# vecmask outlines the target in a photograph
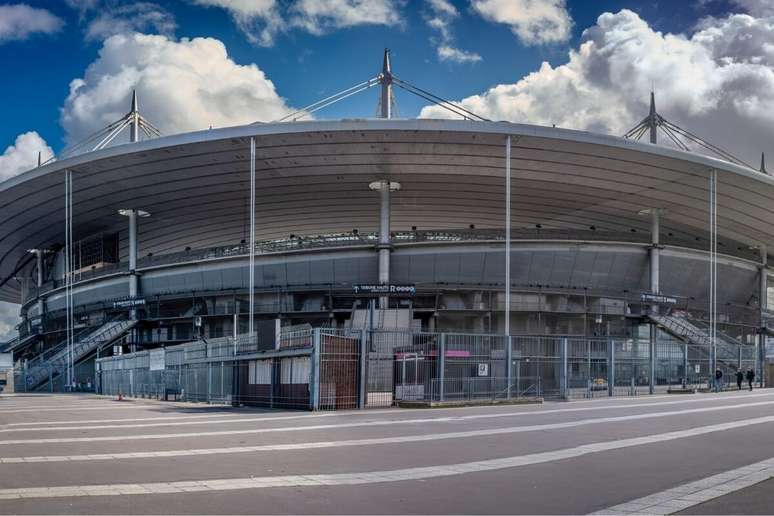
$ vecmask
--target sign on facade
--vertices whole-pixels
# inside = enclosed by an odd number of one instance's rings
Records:
[[[384,296],[413,296],[416,292],[416,286],[412,284],[360,284],[358,285],[353,285],[353,293],[357,295]]]
[[[149,350],[149,369],[152,371],[165,370],[165,350],[163,349]]]
[[[132,308],[136,307],[145,306],[146,302],[145,298],[138,298],[134,299],[129,299],[118,301],[113,302],[113,308],[116,309]]]
[[[489,364],[487,363],[479,363],[478,366],[478,376],[480,377],[484,377],[489,376]]]
[[[641,293],[641,301],[647,303],[662,304],[666,304],[673,305],[677,304],[677,298],[674,297],[657,294]]]

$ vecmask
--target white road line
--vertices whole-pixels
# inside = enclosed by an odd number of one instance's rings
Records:
[[[131,424],[93,425],[20,428],[25,423],[14,423],[7,425],[0,429],[0,433],[81,430],[114,429],[129,428],[146,428],[172,426],[209,425],[240,423],[268,422],[301,419],[308,419],[316,417],[368,416],[387,413],[398,414],[396,410],[382,410],[380,411],[364,411],[342,413],[332,412],[286,416],[236,417],[237,413],[225,419],[219,419],[203,421],[188,421],[194,418],[199,419],[223,417],[223,414],[214,415],[178,416],[175,421],[158,422],[157,419],[173,419],[173,417],[141,418],[133,419]],[[458,416],[453,420],[503,418],[563,413],[569,413],[648,407],[692,403],[717,400],[731,400],[727,397],[700,399],[684,399],[665,402],[635,403],[612,405],[603,405],[595,407],[580,407],[556,409],[488,413],[463,416]],[[756,398],[772,395],[768,394],[751,394],[744,398]],[[150,423],[133,423],[139,421],[154,421]],[[184,418],[187,421],[177,421]],[[15,428],[6,428],[13,425]]]
[[[106,441],[123,441],[224,435],[275,433],[281,433],[314,430],[325,430],[345,428],[400,425],[426,423],[451,422],[474,418],[478,416],[465,416],[460,418],[453,417],[403,420],[386,420],[339,424],[299,426],[212,432],[115,436],[57,438],[22,440],[6,440],[0,441],[0,445],[60,443]],[[596,424],[621,422],[717,411],[768,405],[773,405],[774,401],[751,403],[733,406],[717,406],[652,413],[638,414],[534,425],[528,425],[499,429],[482,430],[480,435],[490,435],[485,432],[500,433],[528,432],[571,428]],[[196,454],[194,450],[189,450],[190,454]],[[114,457],[121,454],[109,454]]]
[[[64,406],[44,408],[31,408],[7,410],[0,411],[0,414],[20,413],[39,412],[59,412],[107,410],[114,410],[118,409],[123,410],[138,410],[143,409],[147,410],[153,407],[152,405],[134,405],[130,403],[117,403],[114,405],[107,404],[97,407],[91,405],[87,407],[82,407]],[[196,405],[192,405],[190,409],[196,409]],[[205,410],[210,407],[205,408],[200,409]]]
[[[122,484],[80,485],[0,489],[0,499],[64,498],[90,496],[113,496],[139,494],[177,493],[199,491],[217,491],[279,487],[294,487],[355,485],[428,479],[488,471],[493,471],[575,458],[591,454],[637,446],[655,444],[722,431],[746,429],[754,425],[774,422],[774,416],[768,416],[640,437],[602,442],[546,452],[448,465],[408,468],[403,469],[341,474],[312,474],[266,477],[227,478],[192,481],[158,482]]]
[[[593,513],[599,515],[623,515],[642,514],[665,515],[674,513],[745,488],[774,477],[774,457],[766,460],[746,466],[731,470],[643,497]]]

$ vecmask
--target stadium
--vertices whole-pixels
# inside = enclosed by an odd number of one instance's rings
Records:
[[[486,397],[627,395],[670,388],[706,385],[717,367],[727,374],[752,368],[763,380],[766,338],[774,327],[768,308],[768,248],[774,248],[774,177],[731,160],[627,138],[558,128],[479,120],[392,119],[389,110],[393,77],[387,61],[375,85],[382,87],[382,118],[274,122],[141,139],[142,124],[136,100],[126,120],[132,141],[58,158],[0,184],[0,300],[21,304],[19,337],[6,344],[16,365],[16,390],[97,390],[104,393],[324,407],[388,405],[402,399]],[[657,132],[655,109],[636,133]]]

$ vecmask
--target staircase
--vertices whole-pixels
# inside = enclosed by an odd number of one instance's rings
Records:
[[[672,315],[659,315],[649,314],[649,319],[672,335],[698,347],[706,349],[709,357],[712,341],[708,324],[701,322],[693,322],[683,317]],[[721,332],[716,331],[715,347],[716,351],[716,361],[720,364],[737,368],[740,350],[745,344]]]
[[[25,370],[26,382],[25,388],[30,391],[37,389],[53,378],[63,374],[67,367],[68,359],[67,341],[66,340],[32,360],[27,362]],[[78,335],[72,347],[72,355],[74,364],[85,358],[97,349],[109,344],[125,334],[129,330],[136,325],[136,321],[121,320],[123,321],[109,321],[95,330]]]

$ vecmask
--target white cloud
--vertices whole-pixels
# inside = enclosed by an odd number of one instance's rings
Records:
[[[774,2],[771,0],[733,0],[733,3],[745,10],[750,14],[754,16],[764,17],[769,16],[774,16]]]
[[[31,131],[17,136],[14,144],[7,147],[2,155],[0,155],[0,182],[8,179],[37,166],[38,160],[38,152],[42,153],[41,157],[44,162],[53,156],[53,151],[39,135],[37,132]]]
[[[634,12],[623,10],[615,14],[605,13],[599,17],[596,25],[585,31],[579,49],[570,51],[567,63],[556,67],[544,62],[540,69],[511,84],[500,84],[479,95],[472,96],[460,101],[464,107],[487,118],[622,134],[646,116],[651,85],[656,85],[658,109],[667,119],[732,152],[754,165],[763,150],[771,150],[774,134],[774,18],[756,18],[746,15],[733,15],[720,19],[708,18],[690,35],[663,34],[655,31]],[[448,113],[433,106],[422,109],[422,117],[448,117]]]
[[[399,11],[405,0],[296,0],[292,2],[279,2],[275,0],[189,0],[194,3],[203,6],[224,8],[229,12],[240,30],[246,35],[251,42],[267,46],[272,45],[277,34],[292,29],[300,29],[316,35],[320,35],[334,30],[362,25],[398,25],[403,22]]]
[[[135,32],[156,33],[171,36],[175,32],[176,25],[173,15],[158,5],[148,2],[137,2],[116,7],[101,9],[98,15],[88,23],[86,30],[86,40],[103,40],[110,36],[117,34]]]
[[[4,302],[0,302],[0,342],[6,342],[17,336],[17,332],[15,326],[21,322],[19,315],[19,311],[20,307],[18,305]]]
[[[402,21],[400,14],[401,1],[395,0],[297,0],[290,9],[292,14],[291,24],[296,27],[300,27],[313,34],[322,34],[331,30],[351,27],[361,25],[399,25]]]
[[[224,43],[212,38],[183,39],[178,42],[160,35],[126,34],[113,36],[105,41],[97,59],[89,65],[83,77],[71,82],[69,95],[61,112],[61,123],[66,132],[67,140],[72,143],[118,119],[129,110],[132,90],[137,88],[141,113],[166,134],[217,127],[278,119],[290,110],[276,92],[274,85],[255,64],[239,65],[228,56]]]
[[[455,19],[459,17],[459,13],[455,6],[448,0],[426,0],[427,11],[424,18],[428,26],[438,32],[438,37],[430,39],[436,47],[438,58],[442,61],[449,61],[459,63],[464,63],[477,62],[482,60],[481,56],[476,53],[459,49],[454,46],[454,39],[451,28],[451,25]]]
[[[478,62],[482,60],[482,58],[478,53],[466,51],[449,46],[442,45],[437,48],[437,53],[440,60],[445,61],[450,61],[458,63],[463,63]]]
[[[565,0],[471,0],[471,7],[484,18],[490,21],[508,25],[513,33],[526,45],[560,43],[565,42],[570,38],[573,21],[567,9]]]
[[[279,12],[279,6],[276,0],[190,0],[196,4],[208,7],[216,7],[228,10],[238,27],[247,37],[251,42],[267,46],[273,44],[275,35],[284,28],[285,24]]]
[[[64,21],[45,9],[34,8],[24,4],[16,4],[14,5],[0,5],[0,43],[16,40],[24,40],[35,34],[50,34],[58,32],[64,26]]]

